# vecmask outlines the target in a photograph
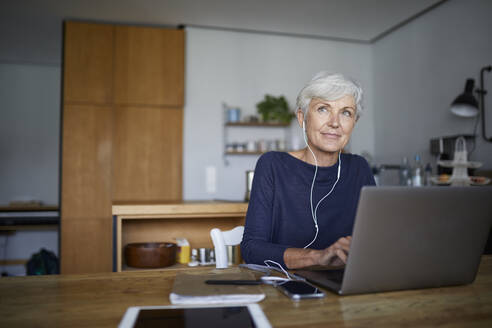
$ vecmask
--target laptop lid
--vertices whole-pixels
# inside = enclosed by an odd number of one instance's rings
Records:
[[[492,187],[363,187],[360,195],[349,256],[344,275],[340,294],[365,293],[464,284],[471,283],[475,278],[483,251],[492,223]]]

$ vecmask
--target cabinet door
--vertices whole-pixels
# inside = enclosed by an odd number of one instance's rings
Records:
[[[113,176],[112,180],[113,194],[113,201],[161,201],[182,200],[182,110],[173,108],[139,107],[117,107],[115,112],[113,146]]]
[[[61,274],[112,272],[112,220],[110,216],[105,218],[78,220],[67,220],[61,223]]]
[[[112,112],[110,107],[91,105],[65,105],[63,119],[62,171],[61,202],[61,273],[78,273],[111,271],[111,256],[112,252],[111,237],[111,131]]]
[[[65,22],[64,49],[64,102],[85,102],[103,104],[111,103],[112,99],[113,55],[113,35],[114,27],[110,25],[73,22]]]
[[[145,27],[116,26],[115,31],[115,73],[114,83],[115,87],[114,100],[116,104],[161,106],[182,107],[183,103],[184,75],[184,30],[179,30]]]
[[[111,216],[111,123],[112,112],[110,107],[79,105],[66,105],[64,110],[63,123],[62,170],[62,218],[76,219],[97,218]]]

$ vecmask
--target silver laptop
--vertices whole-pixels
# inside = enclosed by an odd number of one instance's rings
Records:
[[[364,187],[361,191],[347,264],[344,270],[298,270],[294,272],[310,281],[342,295],[467,284],[474,281],[481,258],[492,225],[492,187]]]

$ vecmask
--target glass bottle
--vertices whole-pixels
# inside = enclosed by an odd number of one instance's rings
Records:
[[[401,166],[400,167],[399,175],[400,185],[405,186],[407,186],[411,185],[410,168],[409,169],[408,159],[407,157],[403,157]]]
[[[412,185],[415,187],[419,187],[423,186],[424,182],[424,172],[420,157],[419,154],[415,155],[415,161],[414,165],[412,169]]]
[[[427,186],[431,185],[432,169],[432,167],[430,163],[427,163],[425,167],[424,178],[424,182],[425,186]]]

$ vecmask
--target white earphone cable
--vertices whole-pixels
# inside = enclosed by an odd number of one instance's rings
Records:
[[[312,182],[310,192],[310,204],[312,216],[316,227],[317,227],[317,222],[315,219],[314,221],[315,215],[313,207],[313,199],[312,201],[314,184],[317,174],[318,167],[317,163],[317,159],[314,153],[310,147],[307,141],[307,137],[304,128],[304,122],[303,124],[303,134],[304,140],[308,148],[313,156],[315,163],[315,171]]]
[[[313,156],[315,163],[315,171],[312,182],[310,192],[310,204],[312,216],[316,230],[315,235],[312,241],[302,248],[307,248],[313,244],[317,238],[319,232],[319,228],[317,220],[317,210],[321,202],[332,193],[339,180],[340,176],[341,168],[341,151],[339,151],[338,158],[338,167],[337,178],[335,182],[329,192],[319,200],[315,208],[313,210],[313,192],[315,180],[317,175],[318,167],[317,159],[314,153],[308,143],[305,128],[305,120],[303,123],[303,134],[304,140],[308,148]]]
[[[265,260],[264,263],[266,266],[270,268],[271,266],[267,263],[272,263],[278,266],[287,277],[288,280],[293,280],[293,278],[291,276],[278,262],[271,260],[267,259],[269,260]]]

